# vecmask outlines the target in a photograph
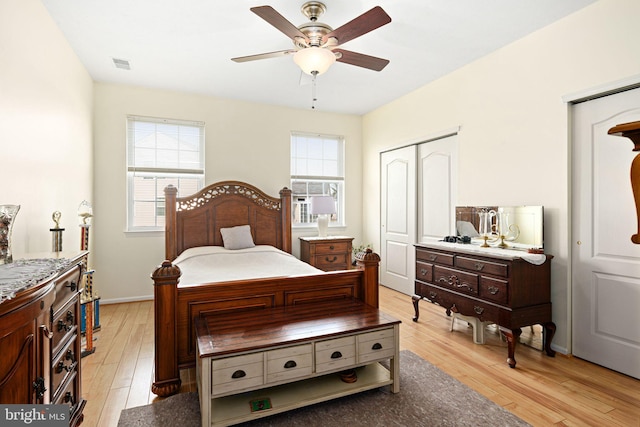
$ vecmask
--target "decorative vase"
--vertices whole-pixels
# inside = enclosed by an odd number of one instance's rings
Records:
[[[0,264],[7,264],[13,262],[11,247],[11,237],[14,220],[20,208],[20,205],[0,205]]]

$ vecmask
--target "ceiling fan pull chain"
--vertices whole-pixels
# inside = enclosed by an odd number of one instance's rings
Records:
[[[316,90],[316,80],[318,73],[317,71],[313,71],[312,74],[312,102],[311,109],[315,109],[315,102],[317,101]]]

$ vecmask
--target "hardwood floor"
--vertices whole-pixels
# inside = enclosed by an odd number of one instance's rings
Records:
[[[507,346],[491,328],[487,330],[485,346],[474,344],[471,329],[464,322],[456,321],[454,331],[450,332],[451,321],[441,308],[424,301],[420,303],[420,320],[416,323],[412,321],[413,309],[409,296],[381,287],[380,304],[382,310],[402,320],[400,347],[412,351],[534,426],[640,426],[640,381],[576,358],[559,355],[551,359],[541,351],[519,344],[516,351],[517,367],[513,370],[506,365]],[[149,391],[153,373],[153,306],[151,301],[101,306],[100,320],[101,330],[96,333],[95,353],[82,359],[83,393],[87,401],[83,426],[116,426],[121,409],[152,403],[157,397]],[[182,391],[195,391],[194,370],[182,371],[183,381]]]

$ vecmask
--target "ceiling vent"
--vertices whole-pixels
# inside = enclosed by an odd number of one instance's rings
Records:
[[[128,60],[113,58],[112,59],[116,68],[127,70],[130,70],[130,64]]]

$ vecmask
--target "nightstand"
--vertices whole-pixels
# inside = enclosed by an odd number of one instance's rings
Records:
[[[351,268],[352,237],[338,236],[328,236],[326,237],[299,237],[300,241],[300,248],[301,260],[315,267],[325,271],[345,270]]]

